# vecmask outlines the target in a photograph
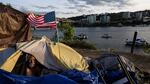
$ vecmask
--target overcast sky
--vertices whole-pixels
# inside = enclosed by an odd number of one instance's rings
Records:
[[[15,8],[21,11],[27,11],[39,13],[43,12],[56,11],[56,16],[59,17],[68,17],[81,15],[85,14],[92,14],[109,13],[115,12],[128,11],[137,11],[141,10],[150,9],[150,0],[0,0],[0,2],[4,3],[5,4],[10,4]]]

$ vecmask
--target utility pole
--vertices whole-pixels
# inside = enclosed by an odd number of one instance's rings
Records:
[[[135,44],[137,36],[137,30],[136,32],[135,30],[134,35],[131,48],[131,52],[133,55],[134,47],[135,49]]]

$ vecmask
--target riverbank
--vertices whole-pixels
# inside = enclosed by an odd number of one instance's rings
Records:
[[[118,54],[118,55],[126,57],[128,59],[134,63],[136,67],[138,67],[141,71],[150,73],[150,60],[149,62],[150,58],[150,55],[141,55],[128,53],[122,52],[110,52],[113,53]],[[101,54],[107,53],[111,53],[108,51],[95,50],[83,49],[79,49],[75,48],[75,50],[81,54],[81,55],[85,57],[89,57],[95,59],[93,58],[97,58],[101,56]]]
[[[128,53],[122,52],[111,52],[112,53],[119,54],[117,55],[123,56],[130,60],[130,61],[134,63],[134,64],[138,69],[139,71],[140,69],[139,77],[143,79],[140,79],[140,83],[138,84],[149,84],[150,82],[150,60],[149,62],[150,58],[150,55],[141,55]],[[110,53],[109,51],[105,51],[95,50],[81,49],[74,49],[81,54],[81,55],[85,57],[89,57],[95,59],[93,58],[97,58],[101,57],[101,54],[108,53],[106,54]]]
[[[133,25],[128,25],[116,26],[105,25],[103,26],[97,25],[99,26],[74,26],[75,28],[78,27],[86,28],[89,27],[89,28],[96,27],[103,27],[101,28],[106,27],[119,27],[117,28],[126,27],[150,27],[150,24],[146,25],[148,24],[140,24],[142,25],[137,25],[131,26]]]

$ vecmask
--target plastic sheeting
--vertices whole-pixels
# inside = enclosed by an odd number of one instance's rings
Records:
[[[103,83],[101,79],[99,78],[98,74],[95,70],[89,73],[81,72],[83,71],[73,70],[68,70],[62,73],[61,74],[75,81],[80,84],[102,84]]]
[[[29,77],[25,76],[17,75],[1,70],[0,71],[0,83],[3,84],[102,84],[102,83],[98,78],[98,76],[96,72],[94,71],[90,73],[87,73],[76,70],[68,70],[60,74],[51,74],[40,77]]]
[[[78,84],[76,82],[62,75],[57,74],[42,76],[44,77],[29,77],[16,75],[6,72],[2,70],[0,70],[0,83],[3,84]]]

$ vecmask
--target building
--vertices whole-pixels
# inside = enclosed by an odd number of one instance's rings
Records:
[[[130,19],[131,17],[131,13],[129,12],[123,12],[122,14],[122,18],[126,19]]]
[[[136,12],[135,15],[135,17],[137,21],[142,21],[143,17],[143,13],[139,11],[140,12]]]
[[[95,14],[87,16],[87,22],[91,24],[96,23],[96,15]]]
[[[106,23],[110,23],[110,16],[107,14],[103,14],[101,15],[100,16],[100,23],[103,23],[101,24]]]

